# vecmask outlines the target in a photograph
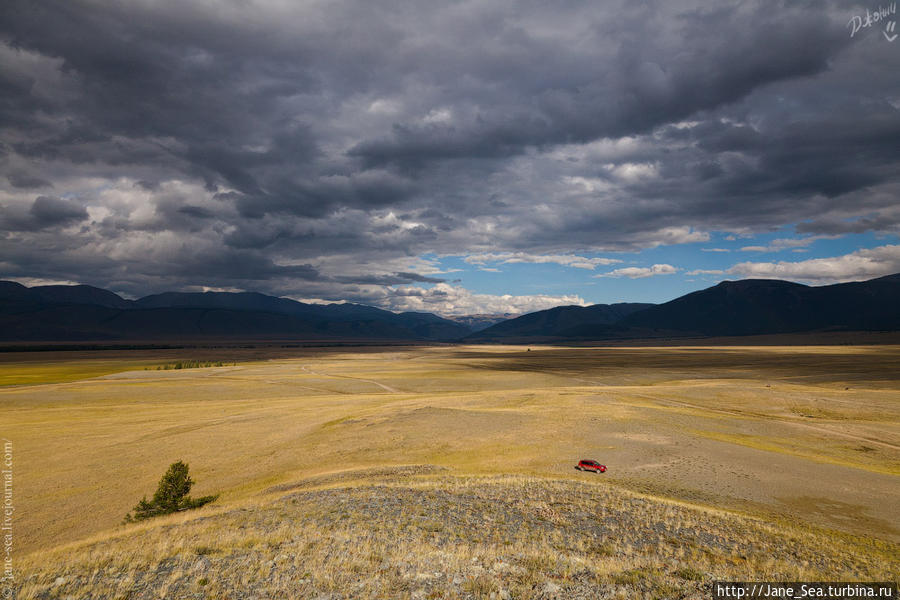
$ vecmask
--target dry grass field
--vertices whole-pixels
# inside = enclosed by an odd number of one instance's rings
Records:
[[[900,573],[900,346],[588,348],[448,346],[375,349],[281,349],[223,356],[226,350],[7,355],[0,366],[0,436],[13,442],[15,485],[15,556],[20,598],[469,597],[699,597],[713,578],[886,579]],[[168,464],[180,459],[190,464],[196,495],[222,494],[213,506],[137,525],[119,525],[139,497],[151,494]],[[220,360],[237,359],[235,366],[155,371],[175,359]],[[578,458],[594,458],[610,466],[602,476],[573,470]]]

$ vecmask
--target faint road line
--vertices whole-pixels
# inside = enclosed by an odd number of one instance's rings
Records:
[[[304,364],[301,369],[306,372],[313,375],[336,378],[341,378],[365,382],[375,385],[390,393],[403,393],[403,392],[392,387],[374,380],[348,376],[344,375],[340,375],[328,374],[314,371]]]

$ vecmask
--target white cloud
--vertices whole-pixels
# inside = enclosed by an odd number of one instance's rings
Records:
[[[231,293],[242,292],[246,291],[242,288],[230,287],[214,287],[208,286],[202,285],[204,286],[195,286],[198,291],[203,292],[226,292]],[[193,291],[192,289],[188,289],[185,291]]]
[[[441,282],[428,289],[415,286],[398,286],[388,290],[388,296],[381,301],[382,306],[397,311],[420,311],[431,312],[445,316],[457,316],[473,314],[522,314],[551,308],[563,305],[573,305],[586,306],[590,304],[578,295],[553,296],[549,295],[498,295],[474,293],[470,290]]]
[[[402,107],[401,103],[392,99],[379,98],[374,101],[368,106],[367,110],[369,113],[393,115],[401,111]]]
[[[563,177],[563,182],[581,191],[592,193],[612,190],[614,187],[607,179],[595,177],[572,176]]]
[[[705,252],[726,253],[731,251],[730,249],[722,248],[702,248],[701,251]]]
[[[728,269],[728,273],[745,277],[786,279],[825,283],[843,282],[868,279],[900,272],[900,245],[886,245],[869,249],[863,249],[841,256],[812,259],[795,262],[780,261],[776,262],[742,262]]]
[[[604,274],[597,275],[594,277],[627,277],[631,279],[644,278],[659,275],[668,275],[676,273],[679,269],[669,264],[655,264],[650,267],[630,267],[617,269]]]
[[[32,277],[12,277],[7,279],[7,280],[16,282],[28,287],[51,285],[64,285],[66,286],[77,285],[80,283],[75,281],[62,279],[48,279]]]
[[[422,120],[426,123],[450,123],[453,119],[453,111],[447,108],[431,110]]]
[[[685,275],[691,276],[700,275],[722,275],[726,272],[722,270],[712,269],[699,269],[686,272]]]
[[[618,165],[608,164],[604,167],[618,179],[628,183],[639,181],[645,179],[656,178],[658,171],[656,165],[648,163],[623,163]]]
[[[318,298],[311,298],[297,297],[295,298],[291,298],[297,301],[308,304],[324,305],[339,304],[343,304],[348,303],[343,300],[337,301],[329,300]]]
[[[746,246],[741,248],[740,251],[757,252],[778,252],[784,250],[791,249],[802,252],[804,248],[821,239],[832,239],[838,236],[812,236],[804,238],[782,238],[773,240],[766,246]]]
[[[575,255],[541,255],[522,252],[504,252],[502,253],[483,253],[467,256],[464,260],[467,264],[482,265],[489,263],[498,263],[505,264],[518,263],[549,264],[553,263],[568,267],[592,270],[599,265],[621,264],[622,260],[606,258],[591,258]]]

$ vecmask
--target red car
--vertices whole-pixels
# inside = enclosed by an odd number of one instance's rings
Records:
[[[596,461],[592,460],[581,460],[574,468],[578,470],[587,471],[591,471],[597,473],[601,473],[607,470],[606,466]]]

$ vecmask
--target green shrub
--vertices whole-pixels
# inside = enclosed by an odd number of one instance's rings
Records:
[[[193,499],[188,495],[194,482],[188,474],[188,465],[180,460],[171,465],[160,481],[151,501],[147,501],[146,497],[142,498],[132,510],[134,514],[128,513],[125,518],[126,523],[136,522],[157,516],[200,507],[217,499],[217,495]]]
[[[154,370],[179,370],[197,368],[232,366],[236,366],[236,361],[204,361],[193,359],[191,360],[182,360],[172,363],[167,363],[163,365],[157,365]],[[145,370],[153,370],[149,367],[146,367]]]
[[[703,573],[700,571],[692,567],[682,567],[675,570],[674,573],[677,576],[682,579],[694,581],[703,581]]]

